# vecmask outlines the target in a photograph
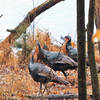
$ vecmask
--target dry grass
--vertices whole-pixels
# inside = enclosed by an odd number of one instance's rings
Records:
[[[10,49],[4,48],[0,48],[0,100],[8,100],[8,98],[18,98],[18,100],[27,100],[29,99],[25,98],[25,95],[37,94],[39,89],[39,83],[36,83],[31,77],[29,73],[27,64],[26,62],[24,65],[18,63],[18,58],[15,56],[14,55],[13,51],[9,48]],[[59,49],[60,47],[56,45],[51,44],[52,39],[51,41],[50,33],[47,31],[43,31],[39,29],[37,29],[35,39],[34,41],[32,36],[31,36],[28,38],[27,43],[31,49],[35,48],[35,60],[37,57],[38,49],[36,45],[36,40],[39,40],[42,47],[43,47],[45,43],[48,47],[50,51],[58,51],[61,49]],[[73,70],[74,71],[68,71],[69,73],[69,77],[68,75],[67,81],[71,82],[73,84],[69,86],[66,86],[53,83],[49,83],[48,86],[49,90],[49,94],[63,94],[68,92],[77,93],[78,93],[77,84],[78,86],[77,75],[77,71]],[[91,85],[90,74],[89,68],[87,71],[88,73],[87,78],[88,94],[91,94],[92,92]],[[100,63],[100,55],[98,55],[98,49],[95,48],[96,60],[97,63]],[[66,53],[66,51],[65,44],[64,44],[61,50],[65,55]],[[61,72],[58,72],[57,74],[66,80]],[[72,43],[72,46],[76,48],[76,44],[74,43]],[[30,53],[28,58],[27,56],[27,62],[28,62],[29,59],[31,55]],[[44,94],[47,95],[47,92]],[[21,55],[21,53],[18,54]],[[100,77],[99,80],[100,82]]]
[[[93,43],[96,38],[97,38],[99,42],[100,40],[100,29],[98,29],[97,31],[96,29],[96,33],[92,36]]]
[[[57,46],[59,45],[54,45],[50,42],[52,41],[51,39],[50,32],[46,31],[48,30],[44,31],[43,31],[39,29],[37,29],[35,35],[36,33],[35,38],[35,40],[33,40],[33,36],[31,34],[29,37],[27,41],[27,45],[29,46],[29,51],[28,51],[29,53],[27,54],[31,55],[29,54],[30,52],[33,48],[33,46],[36,52],[35,57],[36,58],[37,58],[38,48],[36,45],[36,40],[40,40],[39,41],[41,45],[42,48],[44,45],[44,44],[48,46],[50,52],[51,51],[55,51],[59,52],[59,51],[63,53],[67,55],[66,50],[66,43],[64,43],[62,47]],[[9,65],[15,65],[23,63],[28,63],[29,61],[30,56],[27,56],[27,60],[26,58],[24,62],[23,58],[23,53],[21,51],[17,53],[19,54],[16,56],[15,55],[12,50],[12,49],[8,47],[10,46],[3,46],[1,47],[0,48],[0,65],[4,64]],[[95,44],[95,57],[96,63],[100,64],[98,63],[100,63],[100,56],[98,50],[98,46],[99,45]],[[77,48],[77,45],[73,42],[72,41],[72,46],[75,48]],[[87,42],[86,44],[86,52],[87,50]],[[98,30],[96,34],[99,34],[99,32]],[[22,60],[22,61],[19,60],[23,59]],[[61,48],[61,51],[60,50]]]
[[[17,63],[17,57],[16,57],[11,49],[1,49],[0,52],[0,65],[4,64],[11,65],[16,65]]]

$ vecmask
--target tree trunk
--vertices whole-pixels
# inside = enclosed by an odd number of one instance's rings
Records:
[[[92,84],[93,96],[93,100],[100,100],[99,93],[99,85],[98,80],[96,67],[95,60],[94,50],[94,46],[92,42],[92,38],[94,27],[94,18],[95,4],[95,0],[90,0],[89,14],[88,19],[89,22],[88,23],[87,35],[88,37],[88,51],[89,61],[91,76]]]
[[[86,84],[86,77],[85,62],[85,17],[84,4],[84,0],[77,0],[77,33],[78,47],[78,86],[79,98],[78,96],[79,100],[87,100]]]
[[[95,19],[96,29],[99,30],[100,30],[100,0],[96,0],[95,11]],[[100,41],[98,39],[98,43],[99,55],[100,53]],[[100,33],[99,34],[100,36]]]
[[[99,53],[100,55],[100,41],[98,41],[98,45]]]
[[[95,20],[96,28],[99,29],[100,29],[100,0],[96,0],[95,9]]]

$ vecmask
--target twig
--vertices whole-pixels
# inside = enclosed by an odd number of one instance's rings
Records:
[[[1,13],[0,18],[3,16]]]
[[[60,53],[62,48],[65,41],[64,40],[61,46],[57,57],[58,57]]]
[[[18,31],[14,30],[7,29],[7,31],[13,33],[18,33],[16,32]]]

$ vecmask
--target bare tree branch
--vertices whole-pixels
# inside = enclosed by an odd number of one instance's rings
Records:
[[[28,13],[22,22],[14,29],[12,30],[16,30],[17,34],[11,34],[3,41],[2,42],[0,45],[0,47],[4,45],[2,44],[5,44],[9,46],[11,46],[14,42],[14,41],[20,37],[22,33],[24,33],[28,27],[32,22],[35,18],[43,12],[50,8],[56,4],[64,0],[46,0],[46,1],[37,7],[33,9],[29,12]],[[13,33],[13,32],[14,31],[10,32]]]
[[[0,18],[3,16],[1,13]]]

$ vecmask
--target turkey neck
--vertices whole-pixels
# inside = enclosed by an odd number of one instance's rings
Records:
[[[69,52],[69,48],[67,47],[71,46],[71,41],[68,41],[66,44],[66,48],[67,52]]]
[[[30,61],[31,64],[35,63],[34,62],[34,53],[32,53],[32,57]]]

